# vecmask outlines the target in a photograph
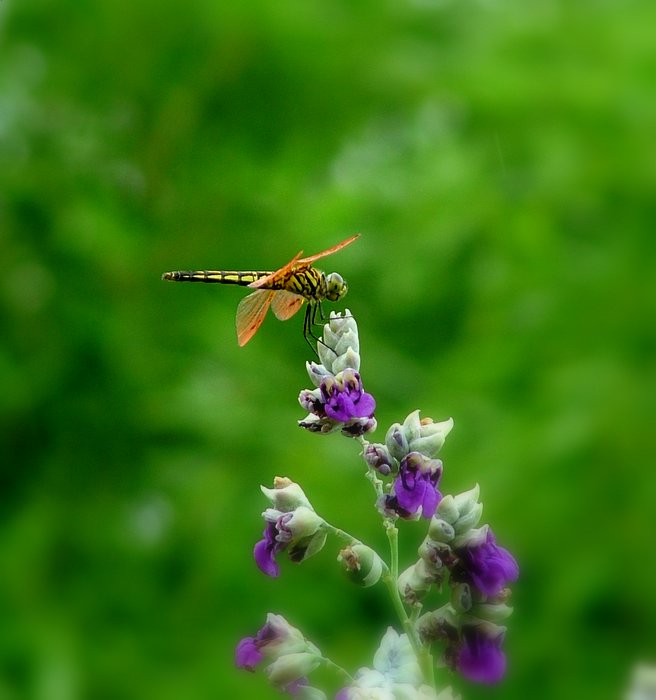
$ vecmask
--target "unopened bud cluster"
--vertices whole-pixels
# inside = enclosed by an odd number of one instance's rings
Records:
[[[300,426],[312,432],[329,433],[339,430],[346,436],[358,437],[376,429],[376,421],[374,417],[375,401],[372,395],[365,392],[359,371],[360,367],[359,342],[357,323],[347,310],[343,316],[332,312],[329,322],[324,326],[323,339],[316,344],[320,363],[306,362],[307,373],[315,388],[302,390],[299,396],[299,404],[308,412],[308,417],[298,422]]]

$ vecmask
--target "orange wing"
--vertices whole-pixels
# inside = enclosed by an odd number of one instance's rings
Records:
[[[287,320],[293,316],[301,307],[304,301],[303,297],[285,290],[275,291],[271,307],[276,317],[282,321]]]
[[[240,347],[245,345],[254,335],[262,324],[272,300],[276,292],[269,290],[257,290],[243,298],[238,305],[236,320],[238,343]]]
[[[321,258],[332,254],[351,244],[361,235],[358,233],[330,248],[314,255],[304,258],[300,258],[303,252],[301,251],[287,264],[269,275],[248,285],[253,288],[260,288],[274,280],[286,277],[292,270],[295,271],[309,267],[315,261]]]
[[[293,269],[295,268],[303,251],[301,249],[289,263],[268,275],[268,276],[261,278],[250,284],[247,286],[254,288],[259,288],[270,282],[286,275]]]
[[[319,253],[306,258],[300,259],[296,261],[297,265],[301,265],[306,266],[321,258],[332,254],[351,244],[353,242],[361,235],[358,233],[330,248]]]

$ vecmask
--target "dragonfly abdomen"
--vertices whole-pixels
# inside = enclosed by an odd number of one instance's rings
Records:
[[[199,282],[208,283],[231,284],[242,286],[247,286],[257,280],[270,275],[272,271],[234,271],[212,270],[191,270],[189,271],[177,271],[167,272],[162,275],[162,279],[167,280],[185,282]]]

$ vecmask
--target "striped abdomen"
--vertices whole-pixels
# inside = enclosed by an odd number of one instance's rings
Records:
[[[242,286],[246,286],[262,278],[270,275],[272,271],[234,271],[212,270],[195,270],[193,271],[177,271],[167,272],[162,275],[162,279],[167,280],[186,282],[197,282],[227,284],[232,284]]]

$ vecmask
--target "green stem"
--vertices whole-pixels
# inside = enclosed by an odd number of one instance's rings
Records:
[[[346,670],[337,664],[327,657],[323,657],[322,660],[326,667],[332,670],[337,674],[343,677],[347,685],[352,684],[353,678]]]
[[[389,519],[386,523],[386,531],[390,547],[390,568],[383,578],[386,585],[395,610],[412,647],[423,676],[425,682],[435,689],[433,661],[429,648],[424,646],[419,637],[413,621],[408,615],[400,595],[397,584],[399,574],[398,567],[398,530]]]

